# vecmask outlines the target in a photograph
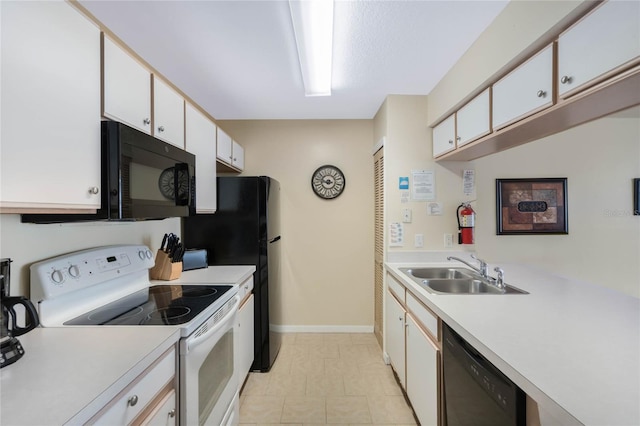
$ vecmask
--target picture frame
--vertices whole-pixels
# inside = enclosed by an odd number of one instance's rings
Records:
[[[640,216],[640,178],[634,178],[633,181],[633,189],[634,187],[633,196],[634,194],[633,203],[633,215],[635,215]]]
[[[561,234],[568,234],[567,178],[519,178],[517,179],[496,179],[496,211],[497,235]]]

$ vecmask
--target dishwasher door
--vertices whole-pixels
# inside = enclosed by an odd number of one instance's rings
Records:
[[[443,359],[445,410],[445,425],[452,426],[524,426],[526,422],[526,398],[524,392],[520,389],[469,344],[444,323],[443,330]]]

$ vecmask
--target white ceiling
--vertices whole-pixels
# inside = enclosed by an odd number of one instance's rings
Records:
[[[332,97],[304,97],[288,3],[282,0],[242,1],[122,1],[80,0],[81,4],[150,64],[217,119],[369,119],[373,117],[388,94],[427,94],[506,5],[508,0],[440,1],[340,1],[335,2],[334,47]]]

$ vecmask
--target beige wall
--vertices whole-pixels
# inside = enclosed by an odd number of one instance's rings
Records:
[[[558,273],[598,284],[640,297],[640,216],[633,216],[632,195],[632,179],[640,176],[640,108],[634,108],[504,152],[474,161],[478,179],[478,193],[477,250],[480,255],[490,261],[515,261],[533,264]],[[533,177],[568,177],[568,235],[496,236],[495,178],[528,178]],[[505,272],[508,281],[508,268]]]
[[[174,218],[157,221],[104,223],[105,222],[54,224],[24,224],[20,222],[20,215],[14,214],[0,214],[0,257],[8,257],[13,260],[11,271],[11,294],[29,296],[29,265],[37,261],[75,251],[104,245],[119,244],[145,244],[154,251],[158,249],[162,241],[164,233],[173,232],[180,236],[180,219]]]
[[[402,221],[402,209],[409,208],[412,212],[412,222],[403,224],[405,236],[403,247],[390,247],[390,251],[415,251],[414,238],[416,234],[424,234],[424,247],[417,250],[444,250],[444,233],[457,234],[457,226],[455,212],[458,205],[463,201],[469,201],[475,198],[475,194],[468,196],[463,195],[462,178],[463,169],[471,167],[469,163],[451,162],[440,164],[435,162],[432,157],[432,148],[431,131],[427,125],[427,96],[392,95],[385,100],[385,113],[376,115],[376,128],[386,129],[384,158],[385,166],[385,221],[387,229],[385,231],[387,247],[389,243],[388,230],[390,223]],[[408,175],[412,186],[411,170],[429,170],[435,172],[436,188],[436,201],[442,203],[442,216],[427,216],[427,201],[417,201],[401,202],[401,192],[399,188],[399,177]],[[462,249],[455,242],[454,249]],[[384,126],[380,121],[386,121]]]
[[[246,156],[244,175],[269,175],[281,183],[282,246],[283,250],[281,308],[273,322],[289,330],[373,331],[373,167],[372,148],[374,141],[372,120],[284,120],[280,121],[219,121],[220,126],[244,145]],[[310,178],[316,168],[325,164],[333,164],[345,172],[346,186],[344,193],[336,199],[328,201],[319,198],[311,191]]]

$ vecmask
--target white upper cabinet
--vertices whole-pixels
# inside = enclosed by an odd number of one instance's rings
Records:
[[[234,140],[232,144],[232,165],[236,168],[240,170],[244,170],[244,148]]]
[[[166,83],[154,75],[153,85],[154,101],[154,124],[153,135],[184,150],[185,142],[184,136],[185,128],[185,118],[184,99]]]
[[[456,148],[455,139],[455,113],[433,128],[432,140],[433,142],[433,156],[436,157],[453,150]]]
[[[217,158],[222,161],[228,164],[232,163],[232,158],[233,141],[231,137],[219,127],[217,129]]]
[[[185,146],[186,150],[196,155],[196,184],[197,188],[196,209],[197,213],[214,213],[217,207],[216,192],[216,125],[193,106],[187,103],[186,106],[186,129]]]
[[[464,145],[490,133],[491,128],[490,124],[490,89],[488,88],[477,96],[463,107],[456,112],[456,135],[457,147]]]
[[[103,62],[104,72],[103,95],[103,116],[121,122],[151,135],[151,73],[128,53],[105,36],[104,38],[103,51],[104,58]]]
[[[22,211],[57,209],[95,210],[100,207],[100,139],[100,29],[65,1],[39,2],[0,1],[2,53],[1,70],[1,116],[0,137],[3,145],[0,160],[0,208]]]
[[[632,61],[640,56],[640,2],[633,1],[609,0],[597,8],[561,35],[558,40],[558,85],[560,97],[565,98],[575,93],[589,84],[597,82],[599,77],[606,77],[607,73]]]
[[[553,45],[550,45],[493,85],[493,129],[497,130],[552,105],[553,105]]]

